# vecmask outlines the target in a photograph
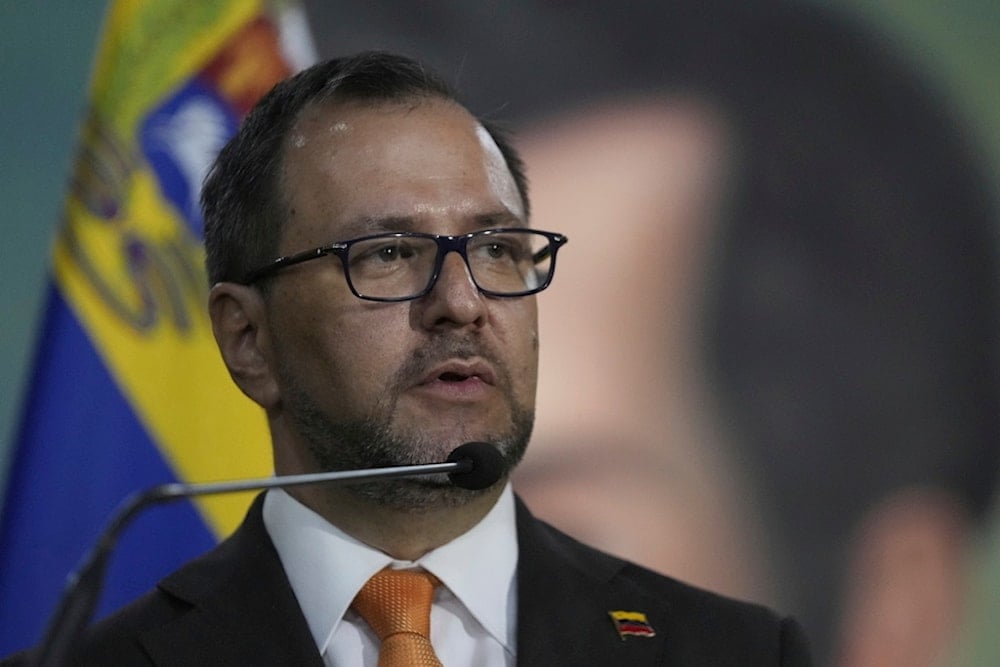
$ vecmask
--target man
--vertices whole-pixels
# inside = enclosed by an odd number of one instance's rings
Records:
[[[210,290],[209,309],[220,351],[239,389],[267,411],[278,475],[440,461],[462,442],[485,441],[497,445],[505,464],[501,480],[484,490],[468,491],[433,477],[271,491],[257,499],[240,529],[218,548],[163,580],[155,591],[93,628],[80,661],[95,664],[282,664],[375,665],[381,645],[363,601],[368,580],[386,569],[427,571],[435,577],[429,639],[437,659],[446,665],[808,664],[799,626],[762,608],[724,599],[583,546],[531,516],[506,483],[527,445],[534,417],[538,345],[535,294],[548,286],[564,236],[528,229],[527,187],[520,161],[511,147],[455,101],[448,89],[412,60],[376,53],[322,63],[280,84],[261,102],[219,157],[203,194]]]

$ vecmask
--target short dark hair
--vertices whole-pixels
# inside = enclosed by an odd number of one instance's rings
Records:
[[[286,212],[280,177],[286,136],[304,108],[312,104],[326,102],[361,102],[375,104],[397,101],[435,98],[459,103],[451,88],[419,62],[396,54],[372,51],[319,63],[279,83],[251,110],[237,133],[220,152],[205,182],[202,194],[207,273],[210,285],[222,281],[242,281],[246,274],[276,257]],[[499,127],[477,118],[498,145],[518,189],[527,216],[529,209],[526,177],[522,160]]]

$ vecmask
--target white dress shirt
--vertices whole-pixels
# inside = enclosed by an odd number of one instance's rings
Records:
[[[517,539],[513,493],[508,485],[489,514],[464,535],[414,561],[398,561],[348,535],[281,490],[268,490],[263,509],[263,519],[323,660],[330,667],[376,666],[380,641],[364,620],[349,608],[356,594],[371,576],[387,566],[398,568],[421,567],[442,581],[436,592],[431,615],[431,642],[445,667],[472,665],[488,667],[510,667],[515,664]]]

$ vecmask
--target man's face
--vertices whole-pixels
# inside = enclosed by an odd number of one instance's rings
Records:
[[[449,253],[434,289],[421,299],[395,303],[366,302],[349,292],[339,258],[330,257],[290,267],[274,278],[266,305],[281,396],[270,410],[276,448],[292,448],[300,459],[306,451],[316,468],[333,469],[441,461],[458,445],[475,439],[497,443],[513,465],[531,434],[537,370],[537,320],[535,298],[487,298],[477,291],[459,254]],[[371,106],[348,104],[317,105],[306,109],[286,140],[283,183],[289,213],[280,244],[281,255],[380,232],[412,231],[456,235],[486,228],[525,225],[522,202],[498,148],[465,109],[441,100]]]

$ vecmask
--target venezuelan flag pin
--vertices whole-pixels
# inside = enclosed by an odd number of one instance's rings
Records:
[[[655,636],[655,631],[648,622],[645,614],[640,612],[619,610],[612,610],[609,614],[623,642],[627,636],[651,637]]]

